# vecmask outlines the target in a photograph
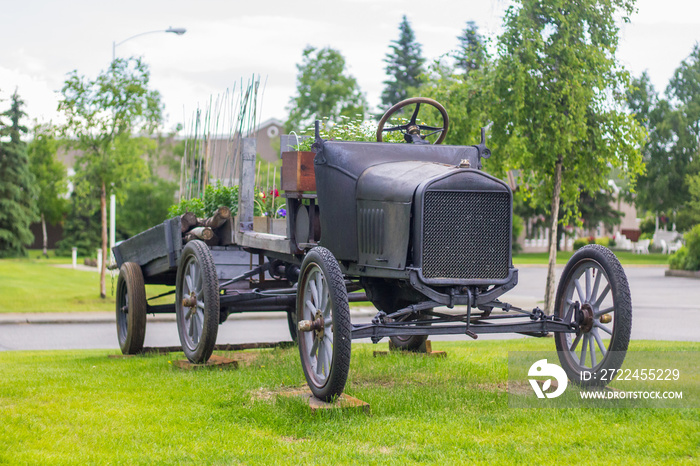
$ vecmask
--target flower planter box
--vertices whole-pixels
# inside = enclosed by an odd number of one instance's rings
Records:
[[[281,186],[284,191],[302,192],[307,191],[316,191],[316,187],[314,167],[314,162],[315,152],[300,151],[298,152],[282,152],[282,159],[283,161]]]
[[[274,219],[267,216],[255,216],[254,221],[253,230],[257,232],[268,233],[277,235],[286,236],[287,230],[287,218],[278,218]]]

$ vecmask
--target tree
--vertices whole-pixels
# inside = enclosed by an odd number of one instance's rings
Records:
[[[41,219],[43,239],[43,254],[47,257],[47,237],[46,222],[53,224],[60,222],[67,209],[67,201],[65,197],[68,188],[67,183],[66,168],[56,157],[58,143],[52,133],[51,128],[38,125],[34,128],[34,136],[28,147],[29,163],[30,169],[35,178],[37,190],[37,205]]]
[[[304,49],[302,56],[302,63],[297,65],[297,89],[296,96],[291,98],[287,108],[290,112],[286,125],[287,131],[299,131],[304,129],[316,119],[326,117],[333,120],[341,116],[354,117],[359,114],[363,116],[367,108],[366,100],[355,78],[347,73],[345,59],[339,51],[329,47],[319,49],[309,46]]]
[[[388,107],[407,98],[412,90],[417,89],[421,83],[420,78],[423,72],[423,65],[426,60],[422,57],[421,46],[416,40],[414,32],[404,14],[399,27],[399,39],[391,42],[390,51],[384,60],[387,65],[385,69],[389,79],[384,81],[385,87],[381,96],[382,105]]]
[[[623,92],[628,82],[628,76],[615,57],[618,40],[617,15],[627,21],[633,10],[633,0],[583,0],[579,2],[565,2],[561,0],[522,0],[519,7],[510,7],[506,14],[504,32],[499,39],[499,62],[496,70],[495,91],[500,100],[494,128],[495,135],[510,167],[521,170],[522,183],[530,188],[530,194],[538,204],[550,206],[549,262],[544,310],[552,313],[554,305],[554,272],[556,257],[556,243],[560,203],[566,217],[577,215],[580,185],[584,185],[592,193],[607,184],[611,167],[623,167],[633,176],[642,170],[640,148],[644,132],[632,117],[622,111]]]
[[[175,192],[178,188],[177,183],[162,179],[154,174],[146,180],[131,183],[124,188],[125,199],[117,213],[119,230],[122,236],[129,237],[137,234],[162,222],[168,218],[168,208],[173,204]]]
[[[489,58],[484,39],[479,33],[478,27],[474,21],[468,21],[465,28],[462,33],[458,38],[460,45],[459,49],[455,52],[456,67],[462,71],[464,75],[468,75],[472,71],[480,70],[487,63]]]
[[[32,243],[34,238],[30,230],[30,225],[37,217],[35,198],[36,189],[34,185],[34,178],[29,168],[25,143],[21,139],[22,134],[27,133],[27,128],[21,124],[21,120],[27,115],[23,110],[24,103],[16,89],[12,96],[10,109],[0,114],[0,118],[5,116],[9,121],[9,125],[0,119],[0,257],[14,256],[18,255],[22,256],[26,254],[25,247]]]
[[[478,61],[474,61],[474,67],[466,64],[472,53],[463,48],[455,52],[458,60],[454,68],[438,60],[429,67],[429,78],[421,87],[421,94],[436,100],[445,106],[450,117],[449,128],[445,143],[455,145],[468,145],[477,144],[480,139],[480,128],[489,124],[497,107],[497,103],[493,91],[493,69],[491,57],[485,49],[482,38],[473,22],[469,22],[467,30],[459,38],[461,43],[468,30],[472,33],[469,37],[475,49],[480,50]],[[503,176],[497,165],[498,157],[485,162],[489,172],[497,176]],[[469,72],[465,71],[465,66],[469,66]]]
[[[101,217],[99,197],[100,190],[86,179],[81,172],[77,172],[72,178],[73,188],[70,198],[69,210],[64,223],[63,238],[57,245],[56,255],[69,256],[73,247],[77,247],[77,254],[81,256],[90,256],[96,248],[101,247]]]
[[[638,188],[635,203],[640,209],[649,210],[658,214],[663,213],[670,214],[684,209],[690,195],[690,186],[689,181],[700,169],[698,161],[700,130],[700,46],[696,45],[688,59],[684,60],[675,72],[666,90],[666,99],[659,98],[646,73],[633,81],[633,88],[628,92],[627,99],[629,108],[635,113],[635,118],[647,128],[649,134],[643,153],[647,171],[638,179]]]
[[[62,95],[58,109],[64,113],[67,122],[62,128],[63,134],[69,137],[74,146],[83,152],[76,162],[85,179],[99,189],[102,233],[102,257],[107,259],[107,223],[106,200],[109,193],[119,191],[125,183],[145,174],[145,164],[140,157],[140,143],[132,138],[134,133],[151,134],[162,120],[162,107],[159,93],[148,88],[150,75],[147,65],[139,59],[115,59],[107,71],[103,71],[95,80],[90,80],[72,71],[61,90]],[[105,281],[106,260],[103,260],[100,276],[100,295],[106,297]]]

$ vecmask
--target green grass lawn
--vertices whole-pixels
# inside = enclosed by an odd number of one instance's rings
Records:
[[[240,464],[408,464],[421,463],[444,464],[484,463],[493,464],[602,464],[697,463],[700,459],[700,409],[509,409],[505,391],[508,351],[553,349],[552,339],[529,340],[436,342],[433,349],[448,351],[445,360],[409,354],[372,358],[373,344],[354,344],[347,393],[371,403],[371,414],[336,411],[312,414],[300,400],[277,397],[277,392],[305,386],[296,348],[255,351],[249,365],[228,371],[181,371],[173,369],[171,360],[183,358],[181,353],[109,360],[107,351],[2,352],[0,360],[0,463],[21,464]],[[700,350],[699,343],[653,342],[632,342],[632,350]]]
[[[667,265],[669,256],[664,254],[657,253],[643,254],[636,254],[626,251],[614,251],[622,265]],[[522,265],[539,264],[544,265],[548,264],[548,253],[524,253],[513,256],[513,261],[515,266]],[[559,251],[557,254],[557,264],[564,265],[574,253],[569,251]]]
[[[48,259],[41,256],[41,250],[30,250],[28,258],[0,260],[0,295],[2,302],[0,313],[29,312],[69,312],[114,311],[115,307],[112,284],[116,293],[117,272],[113,280],[108,270],[106,278],[107,299],[101,299],[99,295],[99,273],[95,272],[56,267],[55,264],[71,264],[71,258],[56,257],[51,250]],[[153,296],[162,293],[169,288],[161,286],[148,286],[148,296]],[[158,300],[158,304],[164,301]]]

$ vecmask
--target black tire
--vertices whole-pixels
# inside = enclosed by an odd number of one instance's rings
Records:
[[[137,354],[142,352],[145,338],[147,305],[145,287],[142,271],[139,265],[133,262],[125,262],[120,268],[117,285],[116,304],[116,320],[118,341],[123,354]]]
[[[210,251],[203,241],[195,240],[187,243],[182,252],[177,272],[176,285],[176,302],[175,302],[178,331],[183,351],[190,362],[197,364],[205,363],[211,355],[216,343],[220,314],[219,291],[219,284],[214,263]],[[195,296],[197,304],[193,306],[186,306],[182,299],[193,299]]]
[[[347,293],[344,278],[337,261],[329,250],[317,246],[307,253],[302,263],[297,296],[297,321],[308,320],[316,320],[321,323],[321,329],[298,333],[298,344],[302,366],[307,382],[314,396],[325,401],[331,401],[343,392],[349,371],[351,351],[351,324]],[[327,318],[331,318],[331,324],[327,323]]]
[[[394,336],[390,337],[392,345],[396,350],[412,352],[418,352],[427,340],[429,335],[410,335],[408,336]],[[427,316],[419,316],[417,320],[427,320]]]
[[[585,386],[604,386],[608,381],[594,376],[585,382],[580,379],[583,371],[602,374],[601,369],[608,373],[621,367],[629,344],[632,321],[632,308],[630,291],[626,275],[616,256],[608,249],[599,245],[588,245],[578,250],[567,263],[558,286],[555,304],[555,315],[569,321],[575,319],[571,304],[577,301],[590,317],[585,319],[576,335],[560,332],[554,335],[555,343],[561,365],[572,382]],[[605,333],[609,338],[607,345],[600,333]],[[608,315],[610,320],[606,322],[600,320]],[[581,348],[580,355],[575,354]],[[583,284],[578,280],[583,277]],[[604,279],[607,283],[602,288]]]

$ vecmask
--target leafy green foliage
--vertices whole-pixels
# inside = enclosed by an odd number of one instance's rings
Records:
[[[57,245],[56,255],[67,256],[71,255],[72,247],[77,247],[79,256],[94,257],[95,251],[100,245],[100,209],[97,189],[79,172],[72,177],[73,189],[70,200],[70,208],[64,223],[63,238]]]
[[[232,216],[237,215],[239,191],[238,186],[226,187],[218,180],[215,186],[211,184],[206,187],[202,198],[183,199],[178,203],[171,206],[168,210],[168,219],[189,212],[193,212],[199,218],[207,218],[214,214],[217,209],[221,206],[230,207]]]
[[[472,71],[480,70],[488,63],[489,57],[484,38],[479,34],[478,27],[474,21],[468,21],[464,30],[458,38],[460,46],[454,55],[456,60],[456,67],[461,70],[465,76],[469,75]]]
[[[56,158],[58,144],[50,127],[42,126],[35,126],[33,140],[28,144],[29,167],[35,178],[38,195],[37,204],[40,213],[47,222],[54,224],[62,220],[68,206],[65,196],[68,190],[66,166]]]
[[[338,50],[328,47],[318,49],[309,46],[303,51],[302,62],[297,65],[297,89],[296,96],[292,97],[288,106],[289,116],[285,126],[287,131],[307,126],[315,120],[325,116],[334,120],[341,116],[363,116],[367,108],[366,100],[355,78],[347,73],[345,59]]]
[[[164,180],[156,175],[147,180],[130,183],[124,190],[124,201],[117,211],[117,226],[118,234],[123,239],[133,236],[162,222],[168,218],[168,210],[172,203],[177,186],[175,182]]]
[[[591,193],[607,183],[611,168],[623,168],[630,174],[631,182],[642,169],[640,147],[645,132],[631,116],[622,111],[623,91],[628,82],[628,76],[615,57],[618,40],[617,15],[626,21],[634,9],[632,0],[587,0],[565,3],[560,0],[524,0],[507,10],[503,35],[499,39],[499,58],[494,80],[494,91],[499,100],[499,111],[495,113],[494,133],[506,168],[520,170],[521,184],[530,187],[527,193],[540,206],[550,206],[550,238],[558,238],[558,211],[563,209],[565,221],[578,214],[579,187],[584,184]],[[551,248],[544,310],[551,312],[554,298],[555,248]]]
[[[424,72],[423,67],[425,60],[422,56],[421,46],[416,40],[414,32],[404,14],[399,27],[399,38],[391,42],[390,49],[384,60],[387,64],[385,70],[389,80],[384,81],[385,87],[381,95],[381,102],[387,108],[407,98],[421,83],[421,76]]]
[[[684,235],[684,239],[686,244],[682,247],[669,258],[670,269],[677,269],[695,271],[700,270],[700,224],[698,224]]]
[[[0,115],[9,119],[9,125],[0,119],[0,138],[9,140],[0,140],[0,257],[17,256],[22,256],[26,254],[25,247],[32,243],[34,238],[29,228],[31,223],[37,220],[35,179],[29,168],[26,145],[21,139],[21,135],[28,131],[20,122],[26,115],[23,109],[24,104],[16,90],[11,97],[11,108]]]
[[[347,117],[341,116],[338,122],[329,121],[327,117],[323,118],[320,123],[319,134],[322,139],[327,140],[356,141],[375,142],[378,125],[377,121],[358,119],[352,119]],[[300,134],[312,137],[301,140],[295,150],[306,151],[310,151],[314,142],[315,129],[308,129]],[[398,130],[394,132],[388,132],[383,134],[383,142],[388,142],[401,143],[405,142],[403,136]],[[405,118],[392,118],[387,122],[386,127],[398,125],[407,123]]]
[[[74,71],[70,73],[62,89],[58,108],[64,115],[66,122],[61,129],[62,134],[68,137],[74,147],[83,152],[75,163],[85,180],[97,187],[100,199],[102,238],[102,256],[107,258],[107,227],[106,200],[108,194],[119,193],[126,184],[145,177],[148,171],[146,164],[140,156],[154,142],[144,138],[131,138],[135,133],[151,134],[162,121],[162,106],[159,92],[148,89],[150,74],[147,65],[138,58],[119,59],[112,62],[109,69],[100,73],[95,80],[88,79]],[[107,261],[103,261],[100,282],[100,293],[103,298],[106,294],[105,278],[105,266]]]

